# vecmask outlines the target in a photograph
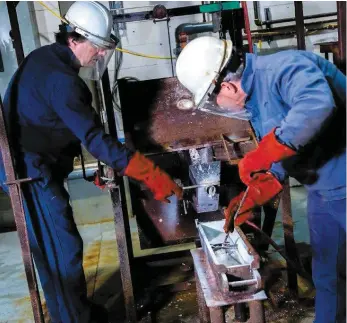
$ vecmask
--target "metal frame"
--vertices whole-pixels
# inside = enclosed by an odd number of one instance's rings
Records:
[[[24,59],[24,52],[22,43],[21,39],[21,35],[19,26],[17,13],[16,11],[16,7],[19,2],[13,1],[6,1],[9,17],[11,28],[11,36],[13,41],[13,45],[16,53],[17,62],[19,66]]]
[[[298,49],[300,50],[304,50],[306,49],[305,40],[305,27],[304,23],[303,6],[302,1],[294,1],[295,11],[295,15],[296,29],[297,39]]]
[[[32,178],[21,179],[17,179],[14,167],[13,160],[5,125],[4,112],[2,101],[0,96],[0,144],[5,173],[7,182],[3,183],[9,187],[9,192],[18,235],[20,242],[21,249],[24,267],[29,290],[30,298],[33,311],[34,319],[36,323],[44,323],[42,308],[40,298],[32,255],[30,248],[24,209],[23,204],[23,193],[21,187],[22,184],[32,181]]]
[[[338,24],[338,40],[339,56],[339,60],[338,64],[341,71],[342,70],[346,75],[346,2],[344,1],[337,1]]]

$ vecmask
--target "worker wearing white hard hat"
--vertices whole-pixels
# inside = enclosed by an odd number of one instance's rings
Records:
[[[167,198],[174,194],[181,198],[182,190],[168,174],[155,165],[153,161],[138,152],[132,151],[117,140],[116,134],[107,134],[92,104],[92,95],[85,82],[79,75],[81,69],[88,69],[88,76],[97,79],[101,77],[118,41],[112,35],[112,18],[107,8],[96,2],[74,2],[67,12],[64,23],[56,34],[56,42],[34,50],[26,57],[15,73],[6,91],[4,99],[5,122],[8,127],[9,140],[16,159],[16,172],[23,178],[35,179],[23,186],[24,206],[31,249],[39,276],[50,318],[53,323],[108,323],[108,314],[105,308],[91,303],[87,296],[87,286],[83,268],[83,242],[75,223],[68,193],[64,186],[64,181],[73,170],[74,159],[81,155],[81,145],[97,159],[116,171],[119,176],[127,176],[143,183],[153,194],[153,198],[160,201],[168,202]],[[0,185],[7,193],[6,176],[2,159],[0,156]],[[99,176],[95,176],[94,184],[101,188],[105,185],[101,181]]]
[[[333,64],[314,53],[291,50],[263,56],[246,54],[244,59],[234,63],[239,57],[234,55],[231,42],[206,36],[192,40],[183,50],[177,61],[176,70],[178,79],[193,95],[196,108],[206,112],[249,120],[259,141],[257,149],[245,155],[238,165],[240,178],[248,188],[244,201],[244,193],[231,200],[225,214],[228,224],[243,201],[234,225],[241,225],[252,218],[252,209],[264,205],[281,192],[284,180],[289,176],[294,177],[306,187],[308,192],[308,205],[307,210],[311,244],[313,251],[313,278],[316,289],[315,323],[346,322],[346,76]]]
[[[78,58],[83,69],[82,74],[83,78],[97,80],[101,78],[113,54],[118,41],[116,37],[113,33],[113,21],[109,10],[99,2],[91,2],[78,1],[73,3],[64,17],[68,24],[63,24],[60,29],[69,33],[74,32],[82,36],[85,41],[81,42],[75,42],[71,41],[70,47]]]

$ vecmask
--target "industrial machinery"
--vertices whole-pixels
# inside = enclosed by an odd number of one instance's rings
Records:
[[[208,269],[212,271],[212,280],[219,289],[214,293],[233,299],[234,303],[247,300],[263,300],[266,296],[261,291],[261,278],[258,271],[260,261],[259,257],[241,229],[237,228],[226,240],[223,230],[223,207],[245,187],[238,178],[237,162],[248,152],[256,147],[257,141],[248,122],[206,114],[202,112],[184,109],[184,100],[190,99],[190,94],[181,86],[175,77],[162,79],[139,81],[124,79],[118,80],[118,85],[126,143],[130,147],[144,153],[170,174],[184,189],[184,197],[182,201],[172,198],[169,205],[154,200],[148,191],[134,183],[130,183],[131,204],[139,227],[140,244],[143,249],[174,245],[195,241],[209,263],[197,262],[202,271]],[[121,13],[114,8],[113,15],[115,26],[131,21],[150,20],[154,22],[167,21],[173,16],[206,13],[212,14],[212,22],[180,25],[176,31],[176,51],[170,50],[178,55],[189,39],[189,35],[201,32],[218,32],[221,38],[225,38],[228,32],[240,56],[244,50],[242,31],[248,23],[244,19],[243,4],[233,1],[170,9],[158,4],[152,11]],[[110,193],[113,209],[127,319],[130,322],[137,322],[137,311],[135,290],[136,284],[133,269],[138,262],[171,257],[163,254],[152,257],[143,257],[136,259],[133,254],[124,181],[118,178],[110,170],[103,175],[112,182]],[[103,116],[107,131],[113,135],[117,134],[109,77],[106,70],[99,85],[101,105],[105,108]],[[285,240],[286,254],[294,260],[296,255],[291,216],[289,191],[287,184],[282,195],[283,219],[285,226]],[[17,3],[13,2],[9,8],[11,25],[18,62],[22,61],[24,56],[15,8]],[[261,229],[271,237],[279,200],[272,204],[263,207],[265,217]],[[292,266],[288,264],[288,285],[295,291],[296,285],[296,273],[289,272]],[[266,251],[268,246],[267,242],[257,241],[257,234],[253,234],[258,248]],[[36,308],[37,296],[33,295],[33,309],[39,323],[41,314]],[[260,226],[260,210],[255,215],[255,223]],[[247,34],[250,52],[252,50],[249,28]],[[201,289],[203,282],[197,280],[197,288]],[[178,255],[173,251],[172,258]],[[117,3],[112,1],[110,5]]]
[[[257,141],[248,122],[209,114],[196,110],[190,110],[186,103],[191,101],[191,94],[173,77],[168,78],[140,81],[129,78],[117,80],[126,145],[145,154],[153,160],[183,187],[184,191],[183,199],[179,201],[174,197],[170,198],[171,203],[167,204],[154,200],[149,191],[135,183],[130,183],[131,206],[138,225],[141,249],[156,248],[196,241],[208,261],[202,265],[204,271],[212,270],[218,290],[211,294],[220,294],[227,299],[226,304],[235,305],[235,315],[245,319],[243,313],[245,309],[244,303],[250,301],[260,301],[266,298],[258,271],[259,265],[259,257],[241,230],[236,230],[226,239],[222,229],[224,221],[223,210],[230,200],[245,189],[238,175],[237,163],[246,153],[257,147]],[[194,24],[194,26],[182,26],[176,30],[176,54],[185,44],[189,34],[207,31],[218,31],[221,38],[226,38],[226,31],[235,44],[236,51],[240,56],[244,52],[242,34],[245,23],[241,4],[236,1],[222,5],[197,6],[167,10],[156,7],[149,13],[114,14],[114,23],[123,23],[129,21],[151,19],[167,19],[171,16],[196,12],[211,12],[215,20],[210,24]],[[132,273],[133,264],[141,260],[133,257],[131,238],[124,186],[120,185],[110,190],[114,208],[116,230],[124,295],[128,321],[135,322],[137,318],[136,300],[136,279]],[[278,202],[264,209],[267,216],[263,229],[271,235],[278,206]],[[103,88],[106,94],[106,107],[110,106],[107,101],[109,87],[107,75],[103,76]],[[108,117],[108,126],[112,133],[114,117],[112,112],[106,112]],[[200,276],[196,274],[197,283],[200,287]],[[255,220],[260,224],[260,213]],[[143,261],[151,261],[150,256]],[[177,253],[173,253],[172,257],[177,257]],[[162,255],[165,259],[171,255]],[[160,254],[154,259],[159,260]],[[194,262],[195,266],[202,266]]]

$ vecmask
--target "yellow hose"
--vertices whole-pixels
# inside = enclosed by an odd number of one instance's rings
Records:
[[[150,55],[139,53],[125,49],[121,48],[115,48],[115,50],[125,53],[135,56],[143,57],[147,58],[156,59],[177,59],[174,57],[165,57],[153,55]],[[51,13],[56,17],[61,20],[65,23],[68,24],[67,20],[66,20],[57,13],[55,12],[44,3],[42,1],[38,1],[38,3],[48,10]]]

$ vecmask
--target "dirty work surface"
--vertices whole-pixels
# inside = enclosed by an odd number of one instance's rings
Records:
[[[190,148],[207,146],[213,143],[217,143],[221,142],[220,134],[224,134],[233,139],[249,137],[249,126],[248,122],[214,115],[196,110],[181,110],[177,108],[177,102],[183,98],[190,98],[189,92],[181,86],[176,78],[161,79],[127,83],[123,81],[119,85],[124,123],[124,131],[129,134],[128,140],[138,149],[147,149],[149,153],[153,147],[149,148],[150,144],[154,145],[158,145],[168,151],[172,151]]]
[[[95,302],[106,306],[110,314],[110,323],[124,323],[124,310],[121,291],[121,284],[117,251],[114,229],[114,224],[111,222],[78,227],[85,243],[84,256],[84,265],[88,287],[88,296]],[[33,319],[21,256],[18,238],[15,232],[0,234],[0,322],[32,323]],[[141,323],[199,323],[195,288],[183,292],[169,293],[166,290],[152,293],[153,306],[142,313]],[[312,305],[302,301],[298,304],[285,294],[285,280],[282,275],[278,275],[278,279],[272,279],[270,290],[274,291],[272,298],[276,306],[271,304],[270,300],[265,304],[267,323],[313,323],[313,309]],[[155,275],[157,286],[175,282],[182,277],[186,281],[193,276],[193,271],[181,263],[172,270],[165,269],[162,275],[152,273],[160,272],[155,268],[149,268],[147,272]],[[140,278],[147,283],[148,275],[139,267]],[[277,277],[272,269],[268,276]],[[47,312],[44,306],[46,322],[49,322]],[[139,311],[144,309],[139,301],[138,306]],[[304,292],[308,295],[310,291],[307,287]],[[227,312],[229,316],[233,317],[233,313]]]

